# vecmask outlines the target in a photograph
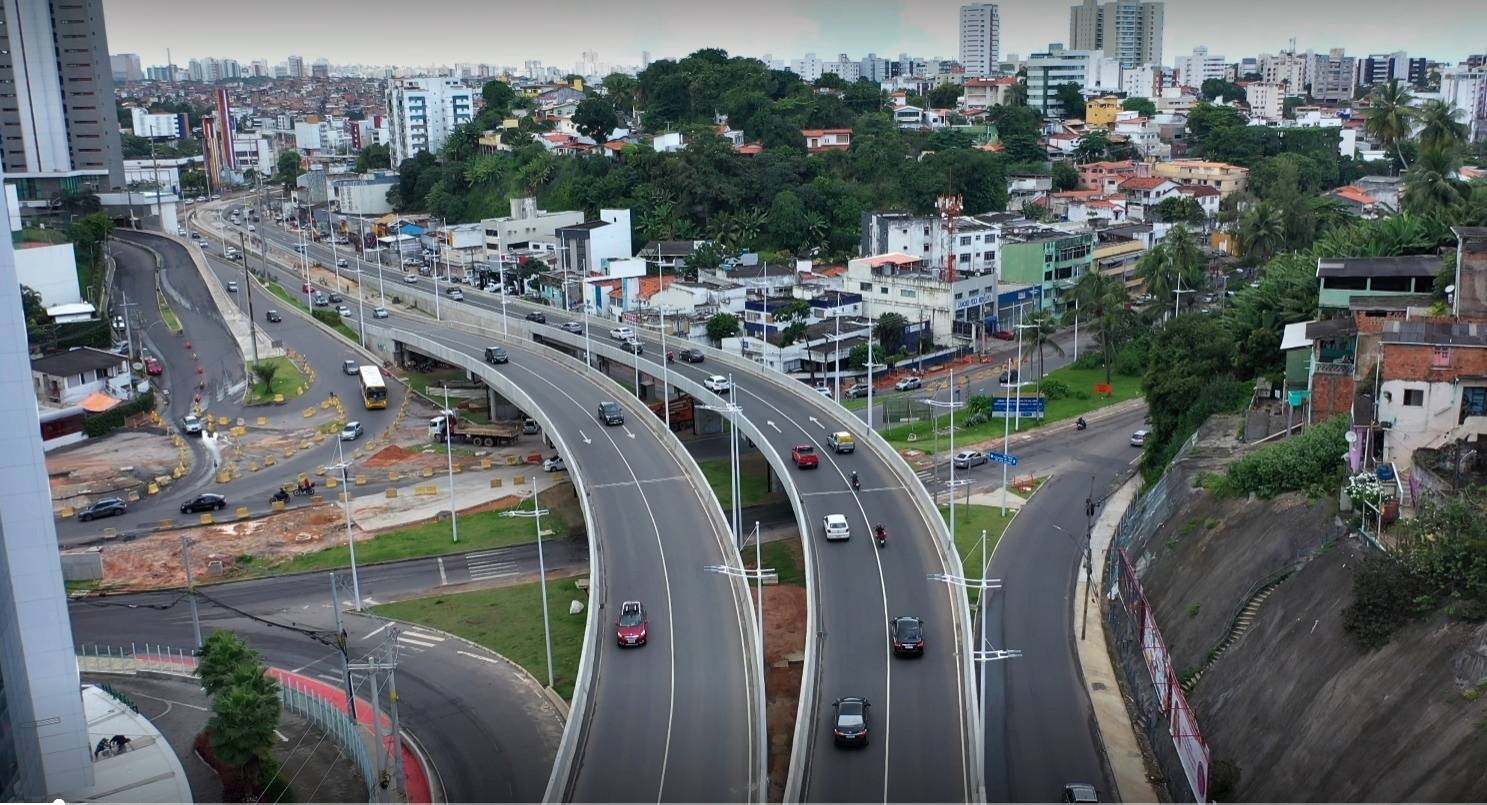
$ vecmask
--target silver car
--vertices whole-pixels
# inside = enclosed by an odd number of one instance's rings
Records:
[[[342,429],[339,437],[341,441],[354,441],[364,434],[363,425],[358,421],[349,421]]]
[[[986,463],[987,459],[983,452],[975,451],[961,451],[956,453],[952,460],[954,467],[960,469],[966,469]]]

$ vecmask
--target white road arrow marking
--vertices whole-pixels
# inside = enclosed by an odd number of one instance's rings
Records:
[[[825,427],[815,416],[809,417],[809,421],[815,424],[819,427],[821,427],[824,431]]]
[[[580,435],[584,443],[588,445],[592,443],[592,441],[580,428]]]
[[[635,434],[626,427],[622,428],[626,434],[628,438],[635,439]]]
[[[781,429],[772,421],[767,420],[767,424],[772,428],[778,433],[782,433]]]

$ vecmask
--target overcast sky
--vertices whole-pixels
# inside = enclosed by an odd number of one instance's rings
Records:
[[[295,53],[309,62],[324,56],[334,64],[392,64],[411,66],[465,62],[520,66],[529,58],[569,70],[585,50],[597,51],[601,63],[637,64],[644,49],[654,58],[678,57],[701,47],[721,47],[735,54],[791,59],[810,51],[826,58],[844,52],[855,59],[867,54],[957,57],[959,0],[491,0],[254,0],[238,3],[172,0],[104,0],[111,53],[137,52],[145,65],[164,64],[167,47],[177,65],[196,57],[235,58],[244,63],[261,58],[276,63]],[[1487,0],[1167,0],[1165,62],[1201,44],[1231,59],[1284,49],[1293,35],[1300,50],[1345,47],[1351,55],[1397,51],[1453,62],[1487,48]],[[1008,0],[1000,3],[1003,53],[1024,56],[1068,37],[1068,0]]]

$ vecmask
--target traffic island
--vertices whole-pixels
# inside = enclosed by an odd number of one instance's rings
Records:
[[[287,355],[262,360],[249,364],[250,383],[244,404],[250,406],[272,404],[281,404],[305,393],[308,389],[310,381],[297,362]]]

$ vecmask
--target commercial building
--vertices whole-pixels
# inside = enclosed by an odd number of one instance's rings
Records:
[[[131,107],[131,129],[135,136],[150,139],[180,139],[190,135],[189,117],[184,113],[159,114],[151,113],[140,107]]]
[[[1088,84],[1093,60],[1102,59],[1104,54],[1094,51],[1065,49],[1061,43],[1050,44],[1048,51],[1031,54],[1026,64],[1027,106],[1037,110],[1046,118],[1061,118],[1066,114],[1062,104],[1057,97],[1058,87],[1072,82],[1083,88]]]
[[[959,29],[959,59],[967,76],[981,77],[995,74],[995,68],[1000,58],[1000,20],[998,6],[992,3],[971,3],[960,6]]]
[[[530,248],[533,241],[549,241],[555,239],[555,231],[559,228],[583,224],[583,211],[558,211],[554,212],[538,209],[535,197],[523,197],[510,200],[511,216],[485,219],[481,221],[487,255],[492,256]]]
[[[358,216],[383,215],[392,212],[392,207],[387,198],[388,191],[398,184],[399,179],[397,173],[389,172],[375,173],[350,179],[338,179],[331,183],[336,209],[341,215]]]
[[[1211,79],[1224,79],[1228,69],[1228,64],[1222,55],[1209,54],[1207,46],[1195,47],[1190,55],[1176,57],[1175,64],[1178,80],[1181,84],[1197,88],[1205,81]]]
[[[116,84],[133,81],[143,81],[144,75],[139,55],[134,53],[125,53],[110,55],[111,76]]]
[[[949,344],[954,337],[973,338],[976,329],[995,316],[997,278],[995,273],[975,275],[957,273],[952,283],[947,269],[909,254],[891,253],[850,259],[844,281],[844,291],[861,295],[867,317],[875,320],[885,313],[897,313],[911,323],[921,323],[936,344]]]
[[[1147,0],[1110,0],[1102,4],[1097,0],[1084,0],[1084,3],[1071,7],[1069,47],[1073,50],[1100,50],[1119,61],[1123,68],[1134,68],[1141,65],[1161,64],[1163,60],[1164,3]]]
[[[475,91],[450,78],[425,77],[393,80],[387,93],[388,129],[392,147],[392,164],[394,168],[421,151],[438,152],[456,128],[472,121]]]
[[[995,272],[1001,228],[1023,219],[1020,214],[994,213],[957,218],[954,244],[942,218],[937,215],[915,215],[904,212],[876,212],[863,214],[861,241],[859,250],[862,255],[907,254],[920,259],[930,265],[945,265],[953,253],[956,259],[956,274],[985,274]]]
[[[0,4],[0,39],[0,74],[8,78],[0,87],[0,139],[3,143],[3,167],[7,181],[15,186],[22,206],[45,206],[64,190],[106,191],[123,185],[122,150],[114,103],[114,87],[107,45],[102,0],[31,0]]]
[[[553,232],[558,244],[560,269],[570,278],[581,278],[609,273],[609,263],[613,260],[631,258],[634,254],[632,242],[632,228],[629,209],[600,209],[598,220],[558,227]]]
[[[1069,231],[1033,224],[1005,230],[1001,245],[1000,278],[1003,283],[1037,288],[1042,307],[1060,313],[1066,308],[1064,298],[1081,276],[1090,270],[1096,238],[1092,231]]]

